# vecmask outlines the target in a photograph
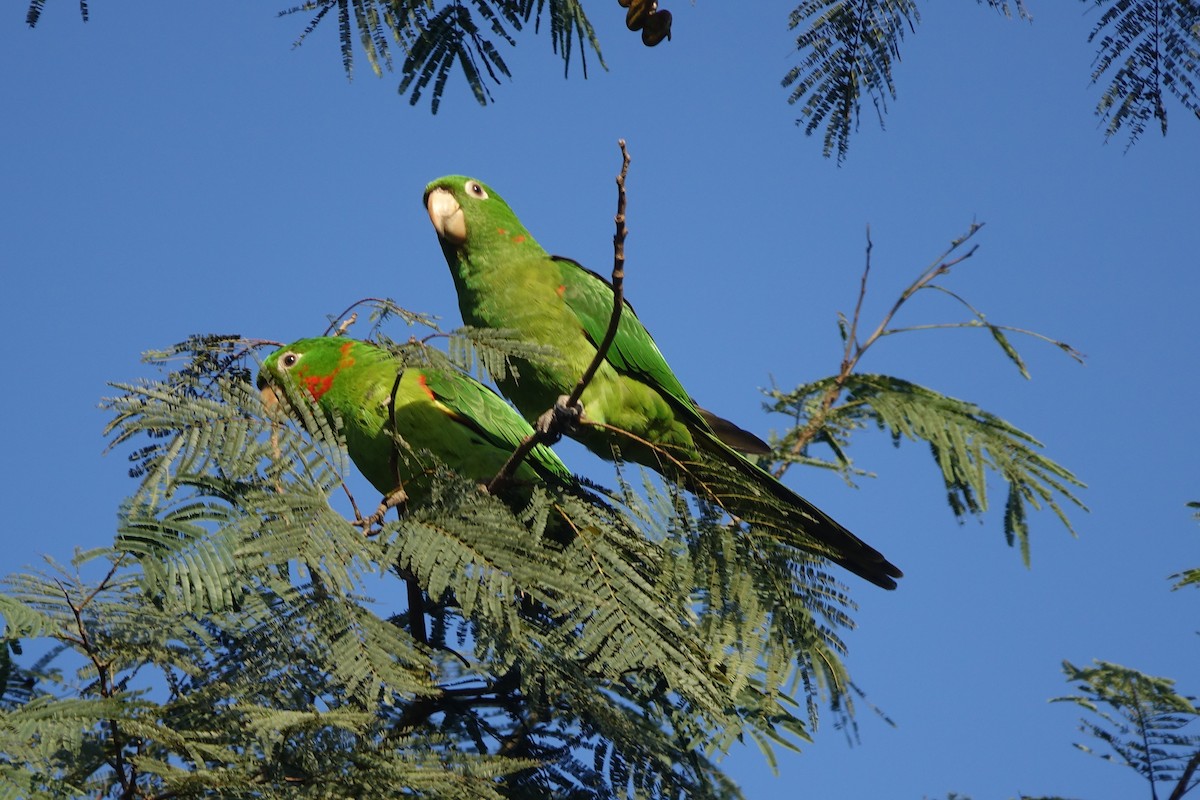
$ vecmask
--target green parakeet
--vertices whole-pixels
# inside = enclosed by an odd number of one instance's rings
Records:
[[[757,437],[699,407],[681,385],[629,304],[624,305],[615,338],[600,368],[582,396],[583,418],[570,434],[600,456],[612,459],[614,445],[622,456],[671,477],[682,477],[690,489],[722,506],[726,511],[792,546],[824,556],[876,585],[892,590],[903,573],[885,557],[740,453],[765,453],[769,447]],[[610,283],[570,259],[551,255],[541,247],[501,197],[480,181],[463,176],[447,176],[434,181],[425,188],[424,201],[454,280],[464,321],[467,325],[514,330],[526,341],[552,347],[559,358],[514,360],[515,369],[496,383],[527,419],[534,420],[570,392],[594,356],[609,323],[614,295]]]
[[[327,415],[336,412],[342,423],[348,454],[367,480],[386,497],[401,487],[410,503],[425,500],[429,453],[465,477],[488,483],[533,429],[498,394],[466,375],[456,371],[406,365],[386,350],[345,336],[301,339],[272,353],[262,364],[257,383],[268,405],[304,390]],[[515,472],[513,481],[523,484],[572,478],[569,470],[549,447],[537,445]],[[406,446],[397,446],[393,431]]]

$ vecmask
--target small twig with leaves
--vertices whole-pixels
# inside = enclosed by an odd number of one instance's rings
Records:
[[[330,323],[322,334],[323,336],[336,335],[342,335],[347,327],[355,320],[357,314],[353,312],[356,307],[369,303],[374,303],[378,305],[384,305],[390,302],[384,298],[369,297],[357,300],[340,313],[334,317],[330,318]],[[350,315],[348,321],[346,315]]]
[[[868,225],[867,232],[866,261],[860,284],[860,289],[849,334],[846,339],[845,354],[842,365],[842,375],[852,371],[869,347],[888,331],[888,325],[904,304],[918,291],[925,288],[933,288],[932,283],[936,278],[946,275],[954,267],[972,257],[978,249],[978,244],[974,244],[964,253],[951,259],[950,256],[970,239],[983,227],[983,223],[972,223],[966,234],[952,241],[949,247],[911,284],[902,293],[882,319],[874,331],[860,344],[857,339],[857,330],[871,266],[870,257],[873,246]]]
[[[561,417],[573,414],[577,417],[582,417],[582,410],[579,404],[580,398],[604,360],[617,332],[624,303],[623,296],[624,265],[625,261],[624,244],[627,235],[626,218],[626,194],[625,183],[631,159],[624,138],[617,141],[622,155],[622,167],[616,179],[618,193],[617,212],[614,218],[615,230],[613,239],[614,259],[611,281],[613,292],[613,307],[607,330],[592,360],[569,395],[560,399],[556,406],[543,416],[542,420],[554,420],[555,425],[544,425],[539,421],[538,429],[524,440],[486,487],[492,493],[507,481],[520,464],[537,445],[554,443],[561,435],[555,428]]]
[[[436,318],[408,311],[389,298],[365,297],[355,301],[336,316],[328,317],[330,321],[321,336],[343,335],[349,327],[357,321],[357,314],[354,310],[360,306],[374,306],[368,318],[372,325],[371,332],[377,331],[381,323],[391,315],[400,316],[407,325],[424,325],[437,331]],[[370,333],[359,338],[370,339]]]
[[[820,435],[828,416],[850,377],[870,347],[885,336],[912,331],[945,328],[986,328],[1026,379],[1030,377],[1025,364],[1006,337],[1005,332],[1026,335],[1053,344],[1082,364],[1082,354],[1069,344],[1026,329],[990,323],[984,314],[958,294],[935,283],[937,279],[946,275],[955,267],[973,256],[979,247],[974,243],[964,252],[958,252],[983,227],[983,223],[973,222],[967,232],[956,239],[903,291],[870,334],[860,341],[859,331],[870,272],[873,245],[868,225],[864,268],[853,314],[850,320],[839,314],[839,327],[845,345],[839,371],[822,396],[815,412],[789,444],[788,455],[798,456]],[[969,321],[896,327],[891,327],[893,320],[904,305],[920,290],[937,290],[955,299],[970,311],[974,318]],[[782,476],[794,461],[785,460],[773,471],[777,478]]]

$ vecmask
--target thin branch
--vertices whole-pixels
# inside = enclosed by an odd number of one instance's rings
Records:
[[[623,304],[624,256],[624,243],[627,235],[626,220],[626,198],[625,181],[629,167],[630,159],[624,138],[617,141],[620,147],[623,161],[621,170],[616,179],[618,191],[617,212],[614,218],[615,230],[613,240],[614,260],[611,278],[613,293],[613,307],[608,327],[593,359],[572,392],[567,402],[568,407],[576,405],[601,364],[605,359],[608,350],[615,338],[618,328]]]
[[[908,287],[903,291],[890,310],[886,313],[876,329],[862,344],[856,344],[854,356],[850,365],[851,370],[875,341],[880,337],[900,308],[919,290],[926,287],[936,278],[946,274],[955,266],[972,257],[978,248],[976,244],[965,253],[953,259],[947,260],[951,254],[983,227],[983,223],[973,223],[964,236],[952,242],[949,248],[940,255],[931,266]]]
[[[352,326],[357,320],[358,316],[357,312],[352,312],[350,316],[343,320],[337,329],[335,335],[340,336],[344,335],[350,326]]]
[[[967,252],[952,259],[949,257],[983,227],[983,223],[973,223],[965,234],[951,242],[950,246],[904,290],[870,335],[862,342],[858,341],[858,329],[871,266],[872,243],[868,225],[865,263],[854,313],[846,339],[845,348],[839,372],[822,397],[819,410],[812,415],[789,448],[790,454],[797,456],[813,441],[841,392],[845,383],[869,348],[890,330],[890,322],[907,301],[920,290],[928,287],[936,278],[946,274],[955,266],[972,257],[979,245],[974,245]],[[784,461],[772,471],[775,478],[781,478],[794,461]]]
[[[342,320],[357,307],[364,304],[369,303],[387,304],[389,302],[386,298],[366,297],[356,301],[349,306],[339,314],[334,319],[327,327],[321,336],[329,336],[336,328],[339,336],[348,325],[353,323],[353,320],[342,324]],[[341,327],[337,326],[341,323]]]
[[[851,352],[857,341],[857,331],[867,287],[871,264],[871,257],[873,246],[868,223],[866,231],[865,264],[863,273],[860,280],[860,287],[849,331],[846,337],[845,350],[842,367],[844,371],[851,358]]]
[[[1181,800],[1186,793],[1192,788],[1188,785],[1191,781],[1197,770],[1200,766],[1200,749],[1188,761],[1179,779],[1168,800]]]
[[[949,323],[936,323],[890,328],[881,333],[879,337],[900,333],[941,329],[964,328],[982,328],[995,329],[1030,337],[1054,345],[1062,350],[1078,363],[1085,363],[1084,354],[1070,344],[1029,329],[1006,325],[1000,325],[974,320]]]
[[[622,155],[622,167],[616,179],[618,191],[617,213],[614,218],[616,230],[613,238],[614,252],[614,264],[611,279],[613,291],[613,307],[607,331],[589,365],[565,402],[566,408],[577,407],[581,396],[605,358],[617,331],[623,305],[624,255],[624,244],[627,233],[626,222],[626,194],[625,183],[630,162],[630,158],[624,138],[617,141]],[[552,444],[556,436],[548,431],[536,431],[525,438],[498,472],[487,485],[487,490],[492,493],[507,481],[522,462],[538,444]]]
[[[670,462],[673,468],[681,473],[692,477],[691,472],[684,462],[673,456],[661,445],[643,438],[629,431],[610,424],[587,421],[583,423],[627,438],[647,448],[657,456],[661,456]],[[713,502],[720,506],[719,501],[714,494],[705,487],[705,492]]]

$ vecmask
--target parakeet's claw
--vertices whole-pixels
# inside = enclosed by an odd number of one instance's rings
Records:
[[[371,516],[358,520],[354,524],[361,527],[368,532],[377,525],[381,523],[389,510],[406,502],[408,497],[402,487],[398,487],[381,499],[379,506]]]
[[[557,442],[564,433],[570,433],[574,431],[584,416],[584,408],[581,402],[568,406],[569,395],[561,395],[552,408],[539,417],[535,424],[536,430],[544,436],[548,437],[551,443]]]

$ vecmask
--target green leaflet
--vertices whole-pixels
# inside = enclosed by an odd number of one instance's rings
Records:
[[[1200,41],[1200,7],[1191,0],[1164,3],[1159,0],[1127,0],[1123,2],[1095,3],[1108,6],[1089,34],[1088,42],[1100,42],[1090,81],[1104,87],[1094,113],[1105,123],[1105,139],[1125,131],[1128,137],[1127,149],[1137,141],[1149,122],[1156,120],[1164,136],[1167,130],[1166,96],[1171,96],[1193,115],[1200,116],[1200,101],[1197,89],[1200,82],[1200,61],[1197,57]]]
[[[811,420],[819,421],[818,435],[809,441],[825,441],[835,446],[835,460],[822,464],[847,474],[866,474],[854,467],[844,452],[852,432],[870,425],[886,430],[898,445],[901,439],[926,442],[942,477],[949,506],[956,517],[983,514],[988,508],[987,480],[989,472],[1000,476],[1008,486],[1004,517],[1004,533],[1010,545],[1017,544],[1027,565],[1030,557],[1027,506],[1048,507],[1073,534],[1064,506],[1066,502],[1086,510],[1073,490],[1085,486],[1071,472],[1041,453],[1042,444],[1030,435],[976,405],[891,376],[852,373],[842,382],[840,398],[821,416],[817,403],[835,383],[833,377],[806,384],[789,393],[773,391],[774,411],[794,417],[798,422],[782,439],[778,450],[785,453]],[[813,457],[803,453],[794,460],[810,461]]]
[[[283,11],[282,15],[315,11],[295,43],[300,44],[334,11],[336,15],[341,63],[347,77],[352,77],[355,54],[355,37],[376,77],[393,69],[391,47],[398,42],[406,54],[401,69],[400,95],[408,93],[413,106],[431,88],[431,111],[436,114],[452,71],[461,71],[472,94],[482,106],[493,101],[489,85],[511,75],[496,45],[497,40],[515,47],[515,35],[532,21],[538,30],[546,13],[552,49],[563,58],[565,74],[570,68],[574,41],[578,41],[580,63],[587,76],[586,48],[590,48],[605,67],[597,38],[579,0],[542,0],[523,2],[476,0],[472,2],[447,2],[438,7],[430,0],[405,0],[396,3],[377,0],[311,0]],[[41,0],[35,0],[39,11]]]
[[[1094,667],[1078,667],[1064,660],[1063,668],[1068,680],[1079,684],[1077,695],[1054,698],[1052,702],[1073,702],[1087,712],[1079,728],[1110,750],[1100,757],[1132,767],[1153,785],[1162,782],[1180,782],[1181,787],[1191,782],[1189,764],[1200,747],[1200,735],[1184,730],[1200,716],[1193,699],[1176,693],[1173,680],[1153,676],[1113,663],[1097,660]],[[1075,744],[1082,751],[1093,752],[1090,746]],[[1183,796],[1178,790],[1171,797]]]

